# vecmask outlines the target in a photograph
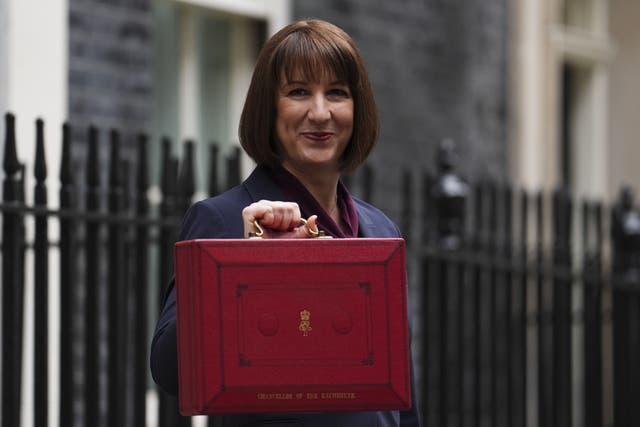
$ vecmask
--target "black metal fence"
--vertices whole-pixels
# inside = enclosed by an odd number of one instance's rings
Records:
[[[110,131],[108,141],[100,141],[98,128],[90,127],[87,134],[85,180],[79,183],[72,154],[70,126],[64,124],[60,173],[59,209],[47,206],[47,175],[43,121],[37,120],[34,199],[32,206],[25,203],[25,169],[16,156],[15,118],[8,113],[5,117],[5,145],[2,214],[2,426],[19,426],[22,388],[23,341],[28,332],[23,327],[25,307],[32,303],[34,308],[33,394],[28,403],[36,426],[47,426],[49,417],[59,418],[59,426],[146,426],[146,393],[150,389],[148,355],[151,329],[167,284],[172,274],[173,258],[172,250],[182,215],[190,203],[195,190],[194,142],[185,142],[181,168],[169,140],[162,140],[162,198],[158,207],[149,202],[148,138],[141,134],[134,145],[135,159],[123,159],[119,132]],[[52,334],[58,334],[59,358],[59,410],[49,405],[49,345]],[[159,393],[159,426],[187,425],[186,418],[178,417],[176,400]],[[227,187],[239,182],[239,165],[237,151],[227,159]],[[210,193],[219,192],[217,173],[218,147],[211,147]],[[52,330],[48,322],[52,301],[59,300],[59,331]],[[34,301],[25,301],[25,275],[28,269],[33,269]],[[104,164],[99,153],[103,145],[109,145],[108,182],[102,182]],[[52,221],[59,223],[59,237],[50,241],[48,228]],[[58,269],[50,269],[51,253],[58,253]],[[27,226],[30,220],[34,223],[33,239],[27,238]],[[59,298],[50,294],[51,284],[58,282]],[[32,253],[33,265],[26,265],[27,253]],[[59,271],[59,277],[50,277],[50,271]],[[131,174],[131,164],[136,164],[135,175]]]
[[[486,181],[470,186],[456,175],[450,147],[442,149],[438,174],[403,173],[401,228],[407,232],[410,277],[416,316],[415,341],[418,345],[419,390],[426,426],[640,426],[640,239],[640,214],[628,189],[611,209],[602,202],[577,202],[564,191],[532,194]],[[36,426],[46,426],[52,417],[62,426],[145,426],[150,412],[145,398],[153,386],[148,373],[150,332],[167,282],[172,273],[172,245],[182,216],[195,192],[194,142],[185,142],[181,162],[172,154],[171,141],[162,140],[161,201],[157,206],[149,201],[148,138],[140,134],[135,144],[135,160],[123,159],[119,133],[109,132],[108,182],[102,182],[104,160],[99,157],[100,131],[92,126],[88,131],[85,180],[79,183],[73,160],[69,125],[63,127],[59,209],[47,205],[47,170],[42,121],[37,122],[33,204],[25,204],[25,169],[16,156],[14,117],[5,116],[6,127],[2,213],[2,426],[20,426],[24,336],[33,334],[33,396],[27,399]],[[218,185],[218,148],[211,146],[209,193],[213,194],[240,181],[238,151],[227,158],[225,186]],[[190,419],[178,416],[175,401],[159,392],[157,419],[160,426],[189,425]],[[373,169],[366,167],[348,182],[365,200],[375,198]],[[53,390],[47,380],[53,333],[59,345],[59,390]],[[33,306],[34,331],[24,331],[25,306]],[[50,326],[50,312],[59,298],[59,332]],[[33,301],[25,301],[26,277],[33,277]],[[50,240],[48,226],[59,223],[59,236]],[[48,395],[60,395],[59,409],[49,405]],[[208,425],[217,425],[218,420],[211,417]]]
[[[425,224],[419,237],[410,235],[409,247],[416,260],[422,295],[422,401],[426,426],[640,426],[640,379],[638,366],[640,345],[640,213],[633,203],[633,194],[629,188],[622,189],[618,200],[609,208],[601,201],[577,200],[561,188],[549,194],[520,191],[508,186],[484,181],[469,187],[456,173],[453,148],[444,143],[439,154],[439,170],[436,176],[424,175],[421,222]],[[414,208],[406,204],[403,230],[416,230]]]

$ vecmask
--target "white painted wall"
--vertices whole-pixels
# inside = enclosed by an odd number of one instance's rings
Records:
[[[16,114],[16,133],[18,158],[27,165],[27,198],[31,202],[33,183],[33,161],[35,150],[35,120],[39,117],[45,120],[46,151],[49,176],[49,200],[54,206],[58,205],[58,185],[61,139],[61,126],[67,115],[67,40],[68,9],[67,0],[5,0],[0,3],[0,107],[3,117],[6,110]],[[50,393],[49,398],[50,425],[57,425],[57,416],[59,404],[58,383],[59,316],[57,254],[53,254],[50,264],[49,350],[51,355],[49,366]],[[25,296],[25,329],[28,333],[24,344],[23,373],[25,379],[22,394],[22,425],[33,425],[33,333],[33,278],[32,273],[33,257],[30,252],[26,258],[27,266]],[[57,223],[53,220],[50,224],[50,240],[57,240]],[[33,223],[27,223],[27,231],[31,240],[33,232]],[[2,144],[4,144],[4,122],[0,127]]]
[[[35,119],[41,116],[46,122],[46,133],[48,164],[51,176],[57,176],[61,136],[61,124],[66,119],[67,109],[67,37],[68,9],[67,0],[52,0],[45,2],[34,0],[7,0],[7,36],[6,103],[4,107],[16,114],[17,121],[16,126],[19,158],[31,165],[35,148]],[[32,176],[32,169],[27,173]],[[52,188],[54,195],[57,189]]]
[[[611,66],[609,100],[610,107],[608,137],[611,150],[608,192],[616,196],[620,186],[624,184],[632,185],[636,193],[636,200],[640,201],[640,131],[640,33],[637,28],[640,21],[640,1],[612,1],[610,15],[610,30],[613,41],[614,51]]]
[[[266,20],[269,35],[271,35],[289,22],[291,18],[291,0],[175,0],[179,3],[183,3],[197,6],[201,6],[209,9],[241,16],[248,18],[261,19]]]
[[[612,53],[608,27],[608,7],[609,0],[565,0],[569,11],[568,22],[563,22],[563,0],[524,0],[513,4],[514,33],[512,40],[512,85],[513,149],[511,155],[511,166],[512,176],[518,184],[527,189],[551,189],[559,183],[561,112],[559,104],[562,91],[561,70],[564,62],[577,64],[590,71],[574,113],[573,134],[577,136],[572,154],[574,191],[582,196],[603,198],[607,195],[610,147],[608,143],[609,115],[609,63]]]
[[[2,116],[0,119],[0,140],[4,141],[4,114],[7,109],[7,103],[8,99],[7,95],[8,87],[8,37],[9,33],[8,16],[8,3],[4,1],[0,1],[0,112]],[[0,150],[0,165],[4,157],[4,150]]]
[[[550,45],[549,28],[552,14],[548,2],[536,0],[524,0],[513,4],[513,13],[511,17],[514,22],[511,46],[512,92],[512,128],[511,175],[517,184],[527,189],[536,190],[552,186],[557,176],[555,165],[557,164],[555,148],[556,140],[553,123],[555,115],[555,104],[550,101],[550,93],[553,89],[554,79],[550,78],[554,71],[553,62],[554,56]]]

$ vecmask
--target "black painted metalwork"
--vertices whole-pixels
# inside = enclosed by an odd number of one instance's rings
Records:
[[[604,231],[602,225],[602,206],[597,203],[584,202],[582,208],[583,267],[582,271],[583,279],[584,319],[584,344],[585,388],[584,397],[585,403],[584,418],[586,427],[597,427],[603,425],[603,361],[602,352],[596,350],[602,348],[602,291],[604,284],[602,266],[602,251]]]
[[[48,367],[49,347],[48,342],[49,332],[48,305],[49,307],[48,286],[48,252],[49,248],[48,231],[48,217],[43,214],[35,214],[34,265],[34,354],[34,426],[39,427],[46,427],[48,423]],[[47,172],[44,139],[44,122],[39,118],[36,122],[36,147],[34,173],[36,181],[34,192],[34,207],[47,207],[47,188],[46,184]]]
[[[150,297],[149,290],[150,240],[150,227],[144,223],[135,227],[133,241],[135,262],[133,266],[133,276],[130,283],[133,288],[134,323],[136,327],[130,329],[133,336],[133,392],[132,406],[134,426],[146,426],[146,394],[148,387],[147,383],[148,349],[148,311]],[[148,144],[148,136],[140,133],[137,140],[137,170],[135,184],[135,213],[138,218],[147,218],[150,213],[150,203],[147,195],[149,187],[147,148]]]
[[[107,346],[108,350],[107,361],[107,394],[108,398],[107,425],[112,426],[119,426],[126,425],[126,416],[127,402],[122,393],[126,388],[126,378],[127,372],[125,363],[126,353],[127,324],[128,313],[127,282],[125,275],[126,258],[125,243],[125,228],[122,224],[110,223],[107,228],[107,290],[106,294],[107,302]],[[117,217],[123,214],[125,210],[125,203],[123,165],[120,153],[121,149],[120,134],[115,130],[110,131],[110,144],[108,200],[108,211],[111,216]]]
[[[76,226],[77,222],[70,216],[66,217],[60,216],[60,331],[59,335],[60,345],[60,396],[73,396],[73,344],[72,335],[73,327],[72,314],[75,310],[73,302],[75,297],[76,281]],[[75,182],[71,151],[71,129],[69,123],[64,123],[62,133],[62,155],[60,169],[60,210],[72,213],[76,208],[77,203]],[[74,399],[70,398],[60,399],[59,426],[73,425],[73,407]]]
[[[613,270],[613,346],[614,382],[614,417],[616,426],[631,427],[640,421],[640,407],[638,399],[640,395],[640,371],[637,364],[640,359],[640,210],[635,205],[635,195],[631,188],[623,187],[611,214],[611,231],[613,242],[614,259]]]
[[[172,153],[172,142],[167,138],[162,139],[162,166],[161,187],[163,196],[160,208],[160,214],[162,218],[170,218],[178,215],[181,210],[181,204],[178,192],[178,185],[179,175],[178,160]],[[173,244],[177,239],[176,225],[162,224],[160,228],[159,269],[160,286],[158,296],[158,300],[161,306],[164,299],[167,285],[173,276]],[[159,399],[158,415],[159,427],[174,427],[178,426],[182,417],[178,412],[178,406],[176,398],[167,394],[158,387]]]
[[[2,425],[7,427],[20,425],[20,409],[22,384],[21,380],[22,362],[24,285],[24,250],[25,240],[24,215],[18,209],[11,212],[3,213],[2,222],[2,346],[3,350],[2,363]],[[17,208],[25,202],[22,190],[24,183],[24,170],[17,157],[15,127],[15,116],[7,112],[5,116],[5,146],[3,166],[5,176],[3,183],[3,204]]]
[[[586,427],[635,425],[639,418],[640,360],[640,214],[630,189],[625,189],[612,210],[603,202],[586,201],[579,205],[566,191],[532,193],[487,180],[469,186],[457,173],[451,144],[442,148],[439,175],[421,172],[421,188],[414,187],[415,171],[401,171],[398,216],[403,228],[410,228],[407,262],[414,292],[421,297],[414,325],[414,344],[422,346],[418,365],[420,401],[425,426],[561,426],[583,421]],[[32,331],[23,331],[25,253],[33,253],[34,317],[34,375],[34,421],[39,427],[51,421],[48,376],[50,326],[47,322],[52,303],[49,292],[51,254],[59,250],[60,312],[60,425],[144,425],[147,421],[146,393],[157,392],[160,404],[158,418],[161,426],[189,425],[191,419],[178,414],[177,400],[152,387],[148,380],[149,321],[155,314],[173,274],[173,247],[183,214],[191,202],[196,188],[193,143],[185,144],[180,171],[169,140],[162,140],[162,201],[155,207],[151,202],[147,158],[148,137],[142,135],[128,147],[115,131],[111,133],[108,156],[103,156],[97,127],[89,127],[85,155],[81,147],[72,151],[69,124],[63,126],[60,209],[48,206],[44,122],[36,121],[34,205],[25,205],[24,167],[17,159],[14,116],[7,114],[6,123],[2,214],[2,348],[2,426],[20,426],[23,338]],[[236,147],[226,158],[226,187],[240,183],[240,154]],[[374,168],[363,169],[359,188],[367,200],[375,199]],[[220,191],[217,179],[218,150],[211,146],[208,192],[213,195]],[[60,222],[60,240],[49,239],[51,218]],[[611,240],[605,238],[604,217],[611,217]],[[25,220],[35,223],[33,237],[25,236]],[[576,329],[583,338],[583,347],[572,346]],[[85,171],[84,185],[77,185],[76,170]],[[107,163],[108,187],[100,184]],[[211,417],[208,425],[218,426],[221,418]],[[135,150],[136,162],[122,155]],[[604,392],[608,383],[614,386],[614,394]],[[135,164],[136,174],[129,179],[129,168]],[[573,392],[582,382],[582,396]],[[608,305],[607,293],[611,292],[613,305]]]
[[[104,309],[100,292],[101,274],[101,261],[102,253],[101,234],[102,224],[96,219],[88,218],[85,223],[84,251],[85,255],[84,292],[84,385],[83,390],[85,414],[97,420],[101,419],[99,407],[100,389],[99,372],[100,366],[100,340],[99,318]],[[86,170],[86,187],[85,204],[87,213],[99,213],[101,209],[101,165],[99,147],[99,136],[98,129],[94,126],[90,126],[88,130],[88,148]],[[66,333],[72,333],[73,328]]]

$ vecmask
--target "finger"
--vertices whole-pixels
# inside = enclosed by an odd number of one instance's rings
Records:
[[[244,208],[242,212],[242,216],[244,221],[250,223],[257,219],[264,219],[265,216],[272,215],[273,206],[265,201],[261,201],[259,202],[255,202],[248,206]]]
[[[299,224],[300,220],[300,215],[297,206],[289,206],[283,210],[281,220],[281,229],[286,230],[291,230],[295,228]]]
[[[313,215],[309,217],[307,221],[307,228],[314,231],[319,232],[318,225],[318,217],[317,215]]]
[[[286,207],[280,202],[274,202],[272,208],[273,206],[273,216],[268,218],[264,218],[263,222],[265,226],[271,229],[280,230],[281,228],[282,220]]]
[[[299,207],[296,203],[264,200],[260,200],[244,208],[242,212],[245,236],[249,236],[249,233],[257,231],[253,221],[258,220],[261,227],[265,232],[264,238],[273,237],[273,233],[266,233],[269,229],[277,232],[290,231],[294,229],[298,224],[300,220],[300,211]],[[277,236],[281,238],[287,236]]]
[[[295,203],[289,202],[274,202],[272,206],[273,210],[272,211],[273,217],[269,217],[265,216],[263,224],[269,228],[277,230],[290,230],[298,224],[300,216],[299,206]]]
[[[244,228],[244,232],[245,238],[250,233],[258,231],[254,225],[254,221],[267,217],[272,216],[272,208],[269,204],[261,202],[256,202],[244,208],[242,212],[242,216]]]
[[[301,225],[292,230],[293,235],[292,238],[311,238],[318,237],[317,216],[313,214],[306,222],[306,224]]]

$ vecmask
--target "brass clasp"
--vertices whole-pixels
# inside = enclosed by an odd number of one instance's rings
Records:
[[[320,230],[316,226],[315,230],[310,228],[307,220],[301,217],[299,222],[300,226],[305,227],[307,234],[310,238],[318,238],[327,237],[324,231]],[[256,230],[248,233],[248,238],[260,238],[264,235],[264,231],[260,225],[258,219],[253,220],[253,224]]]

